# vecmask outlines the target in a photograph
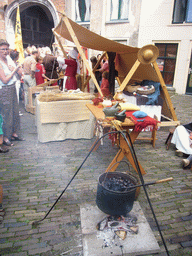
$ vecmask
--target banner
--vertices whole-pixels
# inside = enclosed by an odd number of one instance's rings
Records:
[[[20,16],[19,5],[17,8],[16,20],[15,33],[15,48],[19,53],[19,63],[22,64],[24,60],[24,54],[23,45],[22,38],[21,27]]]

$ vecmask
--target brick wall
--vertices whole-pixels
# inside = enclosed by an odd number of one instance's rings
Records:
[[[52,0],[52,2],[55,6],[58,11],[62,13],[63,12],[65,11],[65,0]]]
[[[0,38],[1,38],[5,39],[6,37],[5,32],[5,28],[4,13],[4,6],[8,4],[8,1],[2,0],[0,2]]]
[[[5,29],[4,10],[4,6],[7,5],[11,4],[14,0],[0,0],[0,38],[6,38]],[[53,0],[52,2],[56,9],[61,12],[64,12],[65,8],[65,0]],[[61,16],[59,13],[59,17]],[[29,1],[28,3],[30,3],[30,0]]]

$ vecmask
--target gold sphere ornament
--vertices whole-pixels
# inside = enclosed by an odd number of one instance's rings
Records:
[[[143,52],[143,57],[146,61],[150,61],[153,57],[153,51],[148,49]]]
[[[143,47],[139,50],[138,55],[138,60],[143,64],[149,64],[155,62],[158,56],[159,56],[159,52],[158,48],[154,45],[147,45]]]

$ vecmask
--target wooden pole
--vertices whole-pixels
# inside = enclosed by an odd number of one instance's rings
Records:
[[[97,69],[103,58],[106,54],[106,52],[104,52],[101,56],[101,57],[96,64],[92,71],[94,74]],[[84,82],[83,87],[84,89],[85,87],[89,81],[91,77],[88,77],[86,81]]]
[[[56,34],[57,33],[53,31],[53,33],[55,36],[57,40],[62,51],[65,58],[68,59],[66,51],[65,51],[63,46],[59,38],[60,37]]]
[[[86,66],[96,87],[101,96],[103,97],[102,91],[101,90],[93,73],[92,70],[89,65],[88,60],[87,60],[83,51],[78,40],[72,27],[66,15],[64,13],[63,16],[62,20],[64,21],[67,28],[79,52],[79,53],[81,56]]]
[[[169,94],[163,78],[158,66],[157,62],[155,61],[154,63],[153,61],[153,65],[156,72],[158,76],[161,86],[165,96],[165,98],[167,101],[168,106],[170,107],[170,111],[172,115],[174,121],[177,121],[177,119],[174,108],[173,107]]]
[[[135,72],[139,66],[140,64],[139,60],[137,59],[136,61],[127,75],[123,81],[121,85],[119,90],[122,92],[128,83]],[[115,93],[114,99],[116,98],[116,94]]]
[[[119,77],[116,77],[117,83],[118,81],[119,86],[121,86],[121,83]]]
[[[123,91],[133,75],[139,66],[140,64],[139,60],[137,59],[136,61],[127,75],[122,83],[120,87],[120,91]]]

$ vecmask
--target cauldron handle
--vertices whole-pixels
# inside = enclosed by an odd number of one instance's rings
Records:
[[[126,163],[129,169],[130,172],[130,167],[128,162],[126,161],[118,161],[112,165],[105,173],[106,173],[104,180],[102,182],[103,187],[108,174],[109,171],[110,173],[110,171],[113,167],[114,166],[117,164],[121,163],[122,162]],[[132,175],[136,180],[138,179],[136,177]]]

